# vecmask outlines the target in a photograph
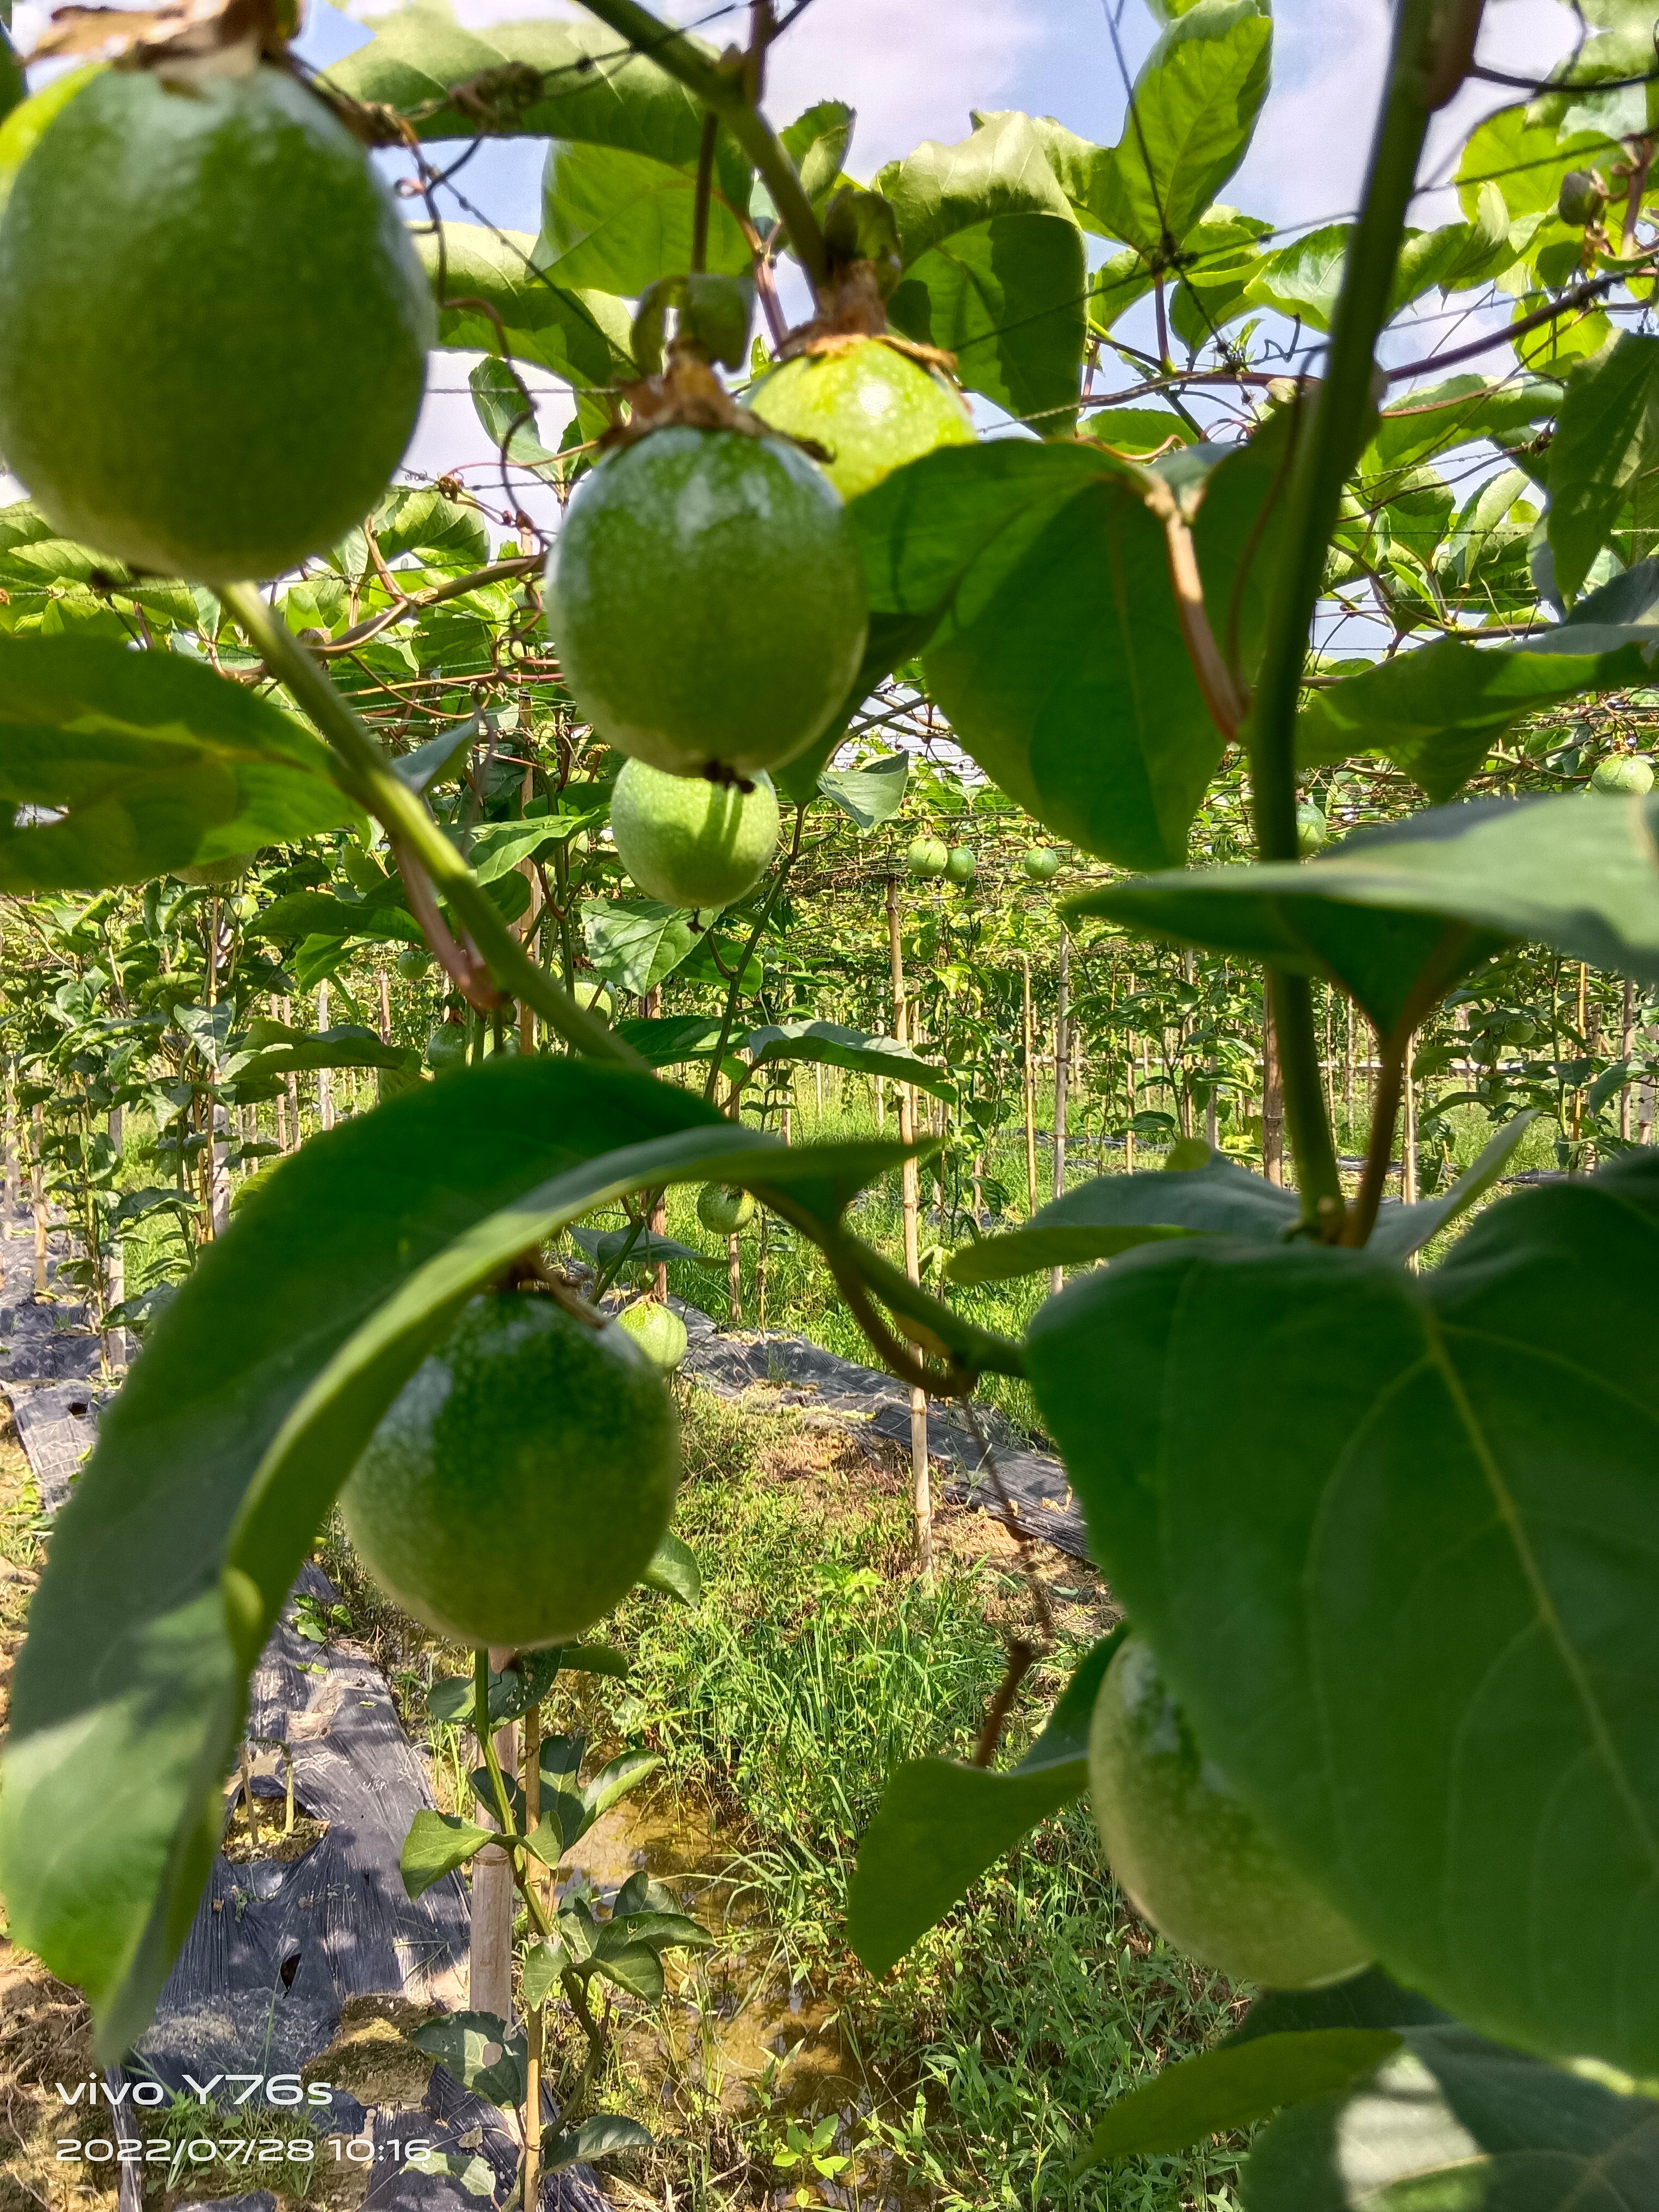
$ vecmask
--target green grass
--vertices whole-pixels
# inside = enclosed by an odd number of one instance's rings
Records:
[[[1189,1966],[1129,1915],[1104,1870],[1086,1807],[1046,1823],[882,1982],[874,1981],[845,1948],[845,1896],[857,1844],[893,1765],[926,1752],[968,1753],[1004,1668],[1004,1629],[1029,1624],[1024,1584],[991,1558],[991,1524],[958,1513],[931,1590],[911,1572],[908,1502],[899,1480],[786,1418],[748,1416],[692,1389],[686,1397],[689,1479],[676,1522],[703,1566],[705,1600],[695,1611],[635,1598],[609,1632],[636,1656],[625,1692],[586,1680],[555,1694],[556,1717],[660,1750],[667,1765],[662,1797],[714,1827],[732,1886],[740,1985],[765,1983],[834,2007],[847,2071],[865,2081],[862,2097],[846,2090],[839,2148],[856,2154],[851,2177],[873,2204],[887,2192],[960,2212],[1062,2198],[1093,2212],[1167,2212],[1200,2204],[1231,2205],[1236,2149],[1136,2162],[1066,2189],[1063,2170],[1079,2136],[1111,2099],[1163,2062],[1212,2040],[1237,2016],[1237,1993]],[[786,2181],[771,2162],[792,2116],[782,2075],[744,2117],[720,2112],[696,2065],[670,2067],[670,2110],[656,2077],[619,2058],[600,2096],[607,2108],[632,2110],[661,2135],[653,2194],[667,2181],[698,2206],[742,2200]],[[1000,1755],[1016,1757],[1044,1717],[1092,1625],[1068,1614],[1079,1640],[1029,1676]],[[720,1952],[693,1994],[726,1987]]]

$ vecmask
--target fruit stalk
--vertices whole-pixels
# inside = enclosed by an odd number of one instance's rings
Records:
[[[806,269],[816,291],[829,276],[828,258],[822,230],[789,156],[757,107],[749,101],[743,76],[729,75],[700,54],[689,40],[663,23],[635,0],[582,0],[586,8],[690,91],[716,114],[746,152],[764,181],[796,253]]]
[[[1291,860],[1297,857],[1295,729],[1310,629],[1322,585],[1326,550],[1336,522],[1343,484],[1362,443],[1371,408],[1376,343],[1389,309],[1394,274],[1431,111],[1436,0],[1400,0],[1387,88],[1375,132],[1364,200],[1347,258],[1317,404],[1299,398],[1297,447],[1286,493],[1285,556],[1270,609],[1264,655],[1247,726],[1257,838],[1264,860]],[[1306,1218],[1332,1237],[1341,1232],[1345,1204],[1321,1082],[1310,983],[1307,978],[1269,971],[1268,982],[1283,1062],[1285,1110]]]
[[[644,1061],[526,956],[464,860],[439,829],[422,799],[394,774],[383,751],[304,645],[272,611],[252,584],[221,586],[219,599],[343,763],[349,787],[379,819],[393,842],[408,849],[468,928],[497,984],[532,1006],[579,1053],[647,1073]]]

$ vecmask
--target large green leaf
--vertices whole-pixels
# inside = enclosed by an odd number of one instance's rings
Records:
[[[1335,763],[1364,752],[1380,752],[1395,763],[1437,802],[1450,798],[1482,766],[1496,741],[1523,717],[1583,693],[1651,683],[1659,632],[1586,624],[1559,625],[1510,645],[1482,646],[1448,637],[1364,668],[1316,692],[1297,718],[1297,753],[1304,767]]]
[[[1338,2093],[1401,2048],[1401,2037],[1390,2029],[1334,2028],[1265,2035],[1242,2044],[1228,2044],[1164,2066],[1152,2079],[1121,2094],[1096,2124],[1085,2154],[1073,2163],[1073,2175],[1107,2159],[1176,2151],[1214,2134],[1249,2128],[1283,2108]]]
[[[1340,979],[1384,1031],[1407,1009],[1433,964],[1448,982],[1505,939],[1533,939],[1586,963],[1659,984],[1659,800],[1577,794],[1516,800],[1485,799],[1430,810],[1389,826],[1351,834],[1335,851],[1309,862],[1170,872],[1090,892],[1066,904],[1069,915],[1100,915],[1139,930]],[[1468,925],[1470,938],[1452,942],[1451,925]]]
[[[378,900],[348,898],[330,891],[304,890],[283,894],[246,924],[245,933],[250,939],[297,944],[307,939],[320,938],[338,940],[399,941],[413,945],[424,943],[420,928],[404,902],[400,883],[388,884],[386,895]]]
[[[174,1298],[100,1427],[97,1450],[59,1519],[16,1674],[0,1814],[0,1875],[15,1936],[89,1995],[103,2050],[115,2055],[141,2031],[189,1923],[219,1835],[222,1785],[243,1722],[246,1678],[334,1494],[390,1401],[467,1298],[521,1252],[624,1192],[681,1180],[750,1181],[794,1219],[831,1223],[852,1194],[902,1156],[893,1146],[787,1151],[672,1088],[574,1060],[496,1061],[418,1089],[308,1145],[263,1181]]]
[[[1610,351],[1583,365],[1568,382],[1549,453],[1548,536],[1557,592],[1564,602],[1575,598],[1626,505],[1633,501],[1650,530],[1656,507],[1655,472],[1659,470],[1659,338],[1622,333]]]
[[[1659,1625],[1651,1563],[1659,1547],[1658,1417],[1627,1356],[1659,1323],[1659,1157],[1638,1152],[1588,1179],[1511,1196],[1485,1212],[1437,1270],[1418,1277],[1370,1253],[1199,1240],[1133,1251],[1041,1309],[1027,1343],[1028,1373],[1088,1516],[1092,1550],[1138,1627],[1150,1638],[1200,1741],[1288,1855],[1352,1919],[1391,1972],[1484,2032],[1552,2057],[1595,2057],[1644,2076],[1659,2071]]]
[[[930,688],[960,740],[994,781],[1055,833],[1130,867],[1177,864],[1185,858],[1188,827],[1220,758],[1223,741],[1205,707],[1184,648],[1170,591],[1164,529],[1145,507],[1139,471],[1097,447],[1008,441],[937,452],[895,473],[851,507],[860,528],[872,610],[939,625],[924,657]]]
[[[660,277],[684,273],[690,265],[695,222],[696,167],[674,165],[628,147],[556,142],[549,149],[543,179],[543,230],[537,257],[556,283],[634,298]],[[721,194],[715,192],[709,208],[706,266],[711,270],[736,275],[748,270],[752,258],[744,231]]]
[[[689,957],[696,943],[690,912],[648,899],[620,899],[586,901],[581,908],[586,949],[598,975],[618,989],[635,995],[647,993]]]
[[[1407,2031],[1401,2048],[1349,2087],[1284,2113],[1256,2140],[1243,2179],[1243,2201],[1248,2212],[1403,2212],[1409,2207],[1451,2212],[1636,2212],[1659,2195],[1659,2106],[1650,2096],[1622,2094],[1450,2027]]]
[[[756,1069],[774,1062],[818,1063],[880,1077],[921,1090],[943,1099],[955,1100],[957,1085],[946,1070],[914,1053],[894,1039],[857,1030],[826,1021],[810,1020],[780,1025],[764,1025],[750,1030],[740,1042]]]
[[[862,1839],[848,1894],[848,1942],[872,1973],[884,1973],[963,1895],[972,1882],[1035,1825],[1086,1789],[1088,1727],[1099,1686],[1121,1632],[1118,1630],[1094,1645],[1081,1661],[1037,1741],[1013,1768],[1000,1771],[933,1757],[909,1762],[889,1774],[879,1808]]]
[[[905,794],[910,763],[908,755],[900,751],[844,770],[825,770],[817,777],[817,791],[841,808],[860,830],[867,830],[893,818],[899,812]]]
[[[360,822],[361,815],[332,780],[326,748],[277,707],[183,656],[70,636],[0,640],[0,891],[23,895],[143,881],[179,867]]]
[[[1272,17],[1255,0],[1197,0],[1162,33],[1137,77],[1123,133],[1117,146],[1101,155],[1088,185],[1087,202],[1100,227],[1159,266],[1165,266],[1243,159],[1269,86]]]
[[[442,276],[439,328],[443,345],[496,355],[504,341],[513,356],[538,363],[577,386],[610,385],[619,376],[635,374],[629,345],[629,319],[625,305],[601,291],[580,289],[548,273],[536,264],[537,240],[533,234],[451,222],[442,225],[441,238],[426,227],[414,231],[411,239],[435,288]]]
[[[1012,112],[994,118],[955,146],[930,141],[880,173],[876,182],[897,214],[905,274],[887,303],[890,320],[904,336],[955,353],[960,380],[1049,436],[1068,436],[1079,387],[1085,325],[1085,250],[1077,222],[1028,118]]]

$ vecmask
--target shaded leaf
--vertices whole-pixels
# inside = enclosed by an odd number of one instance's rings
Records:
[[[550,2127],[542,2136],[543,2160],[547,2172],[556,2172],[579,2160],[590,2160],[629,2149],[653,2148],[655,2140],[642,2124],[621,2114],[601,2114],[590,2117],[573,2130],[560,2133]]]
[[[826,770],[817,777],[817,792],[840,807],[862,831],[894,818],[902,805],[908,777],[909,757],[901,751],[846,770]]]
[[[672,972],[690,954],[696,942],[690,913],[655,901],[621,899],[586,901],[581,906],[584,940],[589,958],[599,975],[618,989],[641,996]]]
[[[409,2031],[409,2039],[416,2048],[441,2063],[459,2087],[499,2106],[507,2107],[523,2102],[526,2044],[522,2031],[510,2033],[499,2015],[482,2011],[461,2011],[441,2015]]]
[[[460,1816],[423,1808],[416,1812],[402,1848],[400,1867],[404,1891],[412,1899],[423,1893],[444,1875],[463,1865],[494,1838],[493,1832]]]
[[[690,1547],[671,1532],[665,1535],[662,1543],[640,1580],[643,1586],[669,1595],[692,1607],[700,1602],[702,1593],[702,1578],[696,1558]]]
[[[951,1101],[957,1096],[956,1082],[945,1070],[919,1056],[893,1039],[849,1029],[828,1021],[812,1020],[786,1024],[758,1026],[740,1040],[740,1048],[748,1052],[754,1069],[775,1062],[819,1063],[886,1078]]]

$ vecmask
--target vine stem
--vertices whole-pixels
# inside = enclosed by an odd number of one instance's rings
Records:
[[[1398,0],[1387,86],[1374,137],[1363,204],[1346,260],[1323,377],[1316,400],[1299,395],[1297,447],[1286,493],[1283,561],[1269,615],[1263,659],[1247,726],[1256,831],[1263,860],[1297,859],[1295,727],[1310,628],[1322,584],[1327,547],[1338,517],[1342,487],[1364,439],[1374,401],[1375,348],[1389,313],[1395,270],[1431,107],[1449,95],[1435,34],[1448,30],[1441,0]],[[1308,978],[1271,969],[1268,979],[1284,1073],[1285,1114],[1306,1220],[1333,1238],[1343,1231],[1344,1200],[1320,1073],[1311,985]],[[1472,41],[1468,0],[1462,0],[1456,28]]]
[[[502,989],[532,1006],[579,1054],[647,1073],[642,1059],[529,958],[462,856],[438,826],[421,798],[395,775],[387,757],[313,657],[251,583],[219,586],[217,595],[265,662],[308,715],[345,769],[344,786],[380,820],[392,842],[411,854],[465,927],[491,975]]]
[[[757,108],[748,99],[744,74],[732,74],[705,58],[687,38],[664,23],[635,0],[582,0],[586,9],[687,88],[716,115],[745,151],[765,182],[781,221],[816,290],[829,278],[828,257],[822,230],[789,156]]]
[[[705,1098],[713,1103],[742,993],[743,980],[750,958],[801,851],[806,811],[805,801],[797,805],[795,824],[789,849],[777,866],[761,908],[728,983],[719,1035],[711,1060],[710,1072],[705,1088]],[[740,1095],[742,1085],[736,1085],[732,1093],[733,1101]]]

